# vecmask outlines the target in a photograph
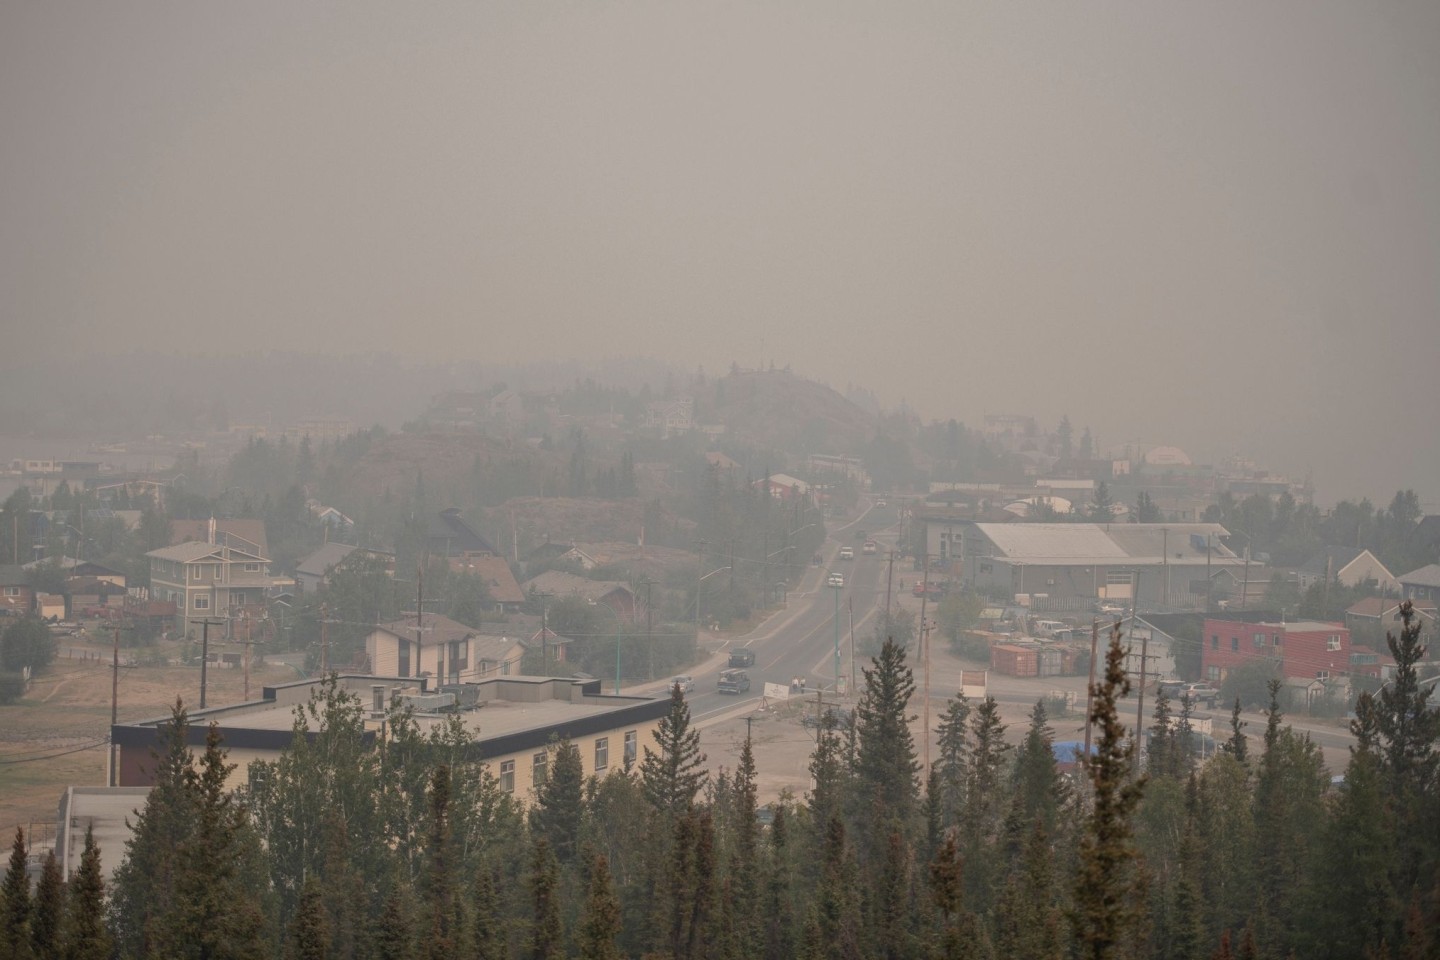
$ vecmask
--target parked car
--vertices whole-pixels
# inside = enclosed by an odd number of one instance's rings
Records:
[[[717,692],[727,694],[739,694],[750,690],[750,680],[746,671],[734,669],[728,669],[721,672],[717,684]]]
[[[912,595],[916,597],[923,597],[927,595],[932,599],[938,599],[942,597],[943,591],[938,583],[926,583],[918,580],[912,590]]]
[[[839,558],[842,560],[853,560],[855,555],[852,547],[842,547],[839,553]]]
[[[1214,707],[1220,695],[1220,691],[1207,682],[1162,681],[1159,686],[1160,691],[1166,694],[1171,699],[1178,701],[1188,697],[1192,703],[1203,703],[1210,708]]]
[[[668,687],[672,689],[676,686],[680,687],[682,693],[689,693],[693,692],[695,687],[693,678],[687,675],[677,675],[669,679]]]
[[[829,575],[827,582],[828,586],[834,588],[843,588],[845,582],[843,574],[835,572]]]
[[[730,651],[728,662],[728,667],[745,667],[752,666],[755,662],[756,656],[753,650],[742,648]]]
[[[887,500],[881,499],[876,501],[875,506],[878,508],[886,508],[888,505]]]
[[[873,540],[866,540],[862,547],[862,553],[869,555],[877,554],[878,544]]]

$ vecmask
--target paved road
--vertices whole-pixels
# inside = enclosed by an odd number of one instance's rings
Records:
[[[894,508],[878,510],[868,506],[856,519],[832,528],[821,552],[827,562],[806,572],[796,590],[789,594],[786,608],[765,621],[752,632],[728,642],[702,666],[692,672],[697,688],[689,698],[693,718],[700,722],[709,717],[750,712],[759,706],[765,682],[788,685],[793,678],[804,678],[808,694],[820,688],[834,691],[837,599],[840,618],[841,673],[848,683],[851,672],[851,615],[857,640],[871,628],[871,619],[885,602],[887,551],[895,544],[897,515]],[[737,697],[714,692],[719,671],[725,668],[729,650],[746,647],[756,653],[756,664],[747,669],[752,684],[749,694]],[[869,557],[862,553],[854,532],[864,529],[878,542],[881,551]],[[824,585],[831,570],[845,574],[845,586],[838,590]],[[854,560],[838,560],[840,547],[853,546],[856,555]]]

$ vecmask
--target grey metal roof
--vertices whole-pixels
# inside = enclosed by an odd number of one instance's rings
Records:
[[[298,573],[320,577],[324,576],[326,572],[335,566],[358,547],[340,543],[326,543],[298,563],[296,569]]]
[[[1397,578],[1402,584],[1433,587],[1440,587],[1440,564],[1429,564]]]
[[[1213,548],[1211,559],[1235,560],[1235,555],[1221,544],[1221,538],[1230,535],[1222,525],[1210,523],[1173,524],[1015,523],[996,524],[980,523],[975,525],[995,546],[999,555],[1013,560],[1036,563],[1079,562],[1159,562],[1163,556],[1171,562],[1203,562],[1206,557],[1204,542],[1207,535]]]

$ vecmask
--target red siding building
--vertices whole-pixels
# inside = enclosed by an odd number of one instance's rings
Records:
[[[1205,679],[1215,682],[1223,681],[1231,668],[1260,659],[1279,661],[1283,678],[1323,679],[1350,675],[1351,632],[1341,624],[1316,621],[1302,621],[1287,623],[1254,623],[1239,621],[1207,619],[1204,626],[1202,661]]]

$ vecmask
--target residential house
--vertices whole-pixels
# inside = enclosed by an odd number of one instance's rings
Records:
[[[431,556],[446,557],[485,556],[498,556],[499,552],[490,542],[461,517],[461,510],[452,507],[442,511],[431,518],[426,538],[426,550]]]
[[[213,517],[200,520],[181,519],[170,521],[170,545],[191,542],[220,542],[222,538],[231,545],[265,557],[269,557],[268,540],[263,520],[247,518],[219,519]]]
[[[525,418],[524,398],[514,390],[506,388],[501,390],[486,401],[487,420],[493,424],[514,429],[523,425]]]
[[[648,428],[660,430],[661,436],[666,438],[687,432],[694,427],[694,397],[689,397],[650,401],[647,406],[645,423]]]
[[[1302,592],[1318,581],[1324,583],[1327,577],[1349,587],[1355,587],[1368,582],[1374,582],[1381,593],[1395,593],[1398,589],[1397,579],[1368,549],[1328,544],[1295,570]]]
[[[632,767],[669,709],[669,699],[603,694],[601,680],[515,676],[495,677],[440,692],[433,683],[390,675],[340,675],[335,679],[341,692],[360,698],[368,717],[364,737],[367,743],[380,734],[385,711],[393,700],[411,706],[422,733],[447,723],[456,714],[472,736],[465,758],[485,763],[503,791],[525,804],[533,800],[533,788],[546,780],[556,743],[566,739],[580,749],[583,775],[602,777],[611,770]],[[260,700],[191,712],[187,743],[201,750],[212,721],[228,747],[228,761],[235,765],[226,784],[232,788],[248,783],[252,763],[274,760],[291,747],[296,716],[311,725],[307,735],[316,736],[315,720],[296,712],[324,682],[319,678],[264,688]],[[155,767],[151,753],[171,721],[168,715],[144,721],[112,724],[111,739],[119,748],[118,781],[123,786],[151,786]],[[449,701],[459,714],[439,709]],[[120,859],[117,851],[103,860]]]
[[[371,672],[400,677],[441,677],[443,683],[469,683],[495,676],[519,675],[523,646],[518,636],[502,636],[487,634],[441,615],[429,614],[417,619],[413,614],[406,619],[379,625],[365,638],[365,650]]]
[[[11,616],[26,616],[34,611],[35,592],[28,579],[27,573],[21,565],[3,564],[0,568],[0,615]]]
[[[70,617],[83,615],[83,611],[91,611],[101,608],[118,608],[123,606],[127,595],[127,589],[107,579],[95,577],[71,577],[66,580],[64,589],[69,602]]]
[[[1351,632],[1342,624],[1316,621],[1262,622],[1206,618],[1202,640],[1202,667],[1205,679],[1217,683],[1222,682],[1232,668],[1258,660],[1269,660],[1280,663],[1282,677],[1326,680],[1351,674]]]
[[[607,606],[626,622],[634,623],[641,610],[636,596],[627,584],[621,582],[591,580],[558,570],[551,570],[530,579],[523,586],[527,596],[532,593],[554,597],[579,597],[590,603]]]
[[[334,533],[343,535],[354,528],[354,521],[335,507],[323,504],[316,500],[312,499],[306,502],[307,508],[315,518],[328,527]]]
[[[1397,577],[1401,587],[1402,597],[1413,601],[1435,603],[1440,602],[1440,564],[1430,564]]]
[[[345,565],[363,558],[370,558],[384,564],[387,574],[393,578],[395,570],[395,554],[347,544],[331,542],[322,545],[297,563],[295,574],[296,585],[301,593],[315,592],[327,584],[334,572]]]
[[[810,484],[792,476],[781,473],[777,473],[753,482],[753,486],[761,486],[768,490],[771,497],[778,500],[789,501],[806,498],[810,495],[812,488]]]
[[[154,599],[176,603],[175,629],[199,633],[198,627],[192,630],[192,621],[224,619],[229,634],[229,620],[234,617],[263,616],[268,591],[276,584],[270,572],[270,559],[243,538],[217,534],[215,542],[191,541],[151,551],[147,554],[151,567],[151,595]]]
[[[451,557],[448,562],[452,572],[479,578],[485,586],[490,607],[508,613],[518,612],[527,598],[504,557],[492,556],[475,556],[471,557]]]
[[[1375,638],[1383,638],[1386,631],[1399,633],[1400,625],[1399,611],[1402,600],[1386,597],[1367,597],[1353,603],[1345,612],[1346,627],[1356,632],[1366,631]],[[1426,626],[1434,625],[1437,615],[1436,603],[1421,601],[1413,604],[1415,612]]]

